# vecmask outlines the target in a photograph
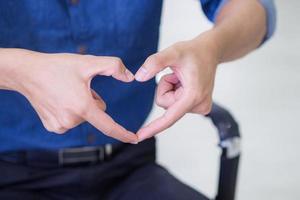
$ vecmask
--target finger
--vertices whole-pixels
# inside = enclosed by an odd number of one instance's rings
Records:
[[[167,82],[168,77],[173,76],[173,74],[167,74],[169,75],[164,75],[160,80],[157,87],[155,100],[157,105],[164,108],[168,108],[171,105],[175,103],[175,85],[172,83],[168,81]]]
[[[166,93],[171,91],[175,91],[177,89],[181,86],[180,82],[176,75],[173,72],[172,74],[168,74],[163,76],[160,80],[158,85],[157,92],[160,96],[162,96]]]
[[[139,139],[139,141],[149,138],[164,130],[168,128],[172,125],[182,117],[191,109],[192,103],[187,97],[183,97],[172,105],[172,106],[168,108],[164,115],[158,118],[152,122],[148,125],[140,129],[137,134]]]
[[[145,62],[140,68],[135,75],[136,80],[141,82],[146,81],[152,78],[158,73],[164,69],[174,64],[175,61],[177,60],[178,54],[173,48],[168,48],[164,50],[148,57]]]
[[[53,114],[45,109],[45,110],[41,111],[43,112],[37,111],[37,112],[40,117],[41,120],[43,124],[47,131],[59,134],[61,134],[65,133],[68,129],[64,128],[55,117]]]
[[[158,84],[156,93],[156,97],[155,99],[158,106],[165,108],[165,109],[169,107],[177,101],[183,94],[183,88],[179,80],[175,74],[167,74],[169,75],[164,75],[160,80]]]
[[[175,85],[179,83],[180,82],[177,76],[173,73],[171,74],[165,75],[164,77],[165,81]]]
[[[126,82],[130,82],[134,80],[134,76],[125,66],[121,59],[116,57],[91,57],[92,61],[89,62],[89,65],[93,65],[94,66],[89,66],[89,72],[88,74],[90,78],[91,78],[97,75],[111,76],[118,80]]]
[[[106,104],[103,100],[97,93],[97,92],[92,89],[91,90],[93,98],[96,100],[96,103],[101,110],[105,111],[106,109]]]
[[[90,108],[89,109],[86,114],[85,119],[96,128],[108,136],[112,137],[126,143],[132,143],[136,144],[138,142],[137,137],[134,133],[128,131],[124,128],[115,122],[110,116],[106,114],[103,110],[99,109],[95,102],[91,102]]]
[[[166,74],[168,75],[164,75],[160,80],[157,87],[157,91],[158,95],[162,96],[163,95],[168,92],[173,90],[175,89],[174,85],[175,87],[176,82],[172,82],[171,80],[173,80],[175,75],[173,74]]]
[[[57,119],[61,127],[65,129],[65,130],[69,130],[77,126],[83,122],[85,121],[82,117],[78,116],[75,114],[71,112],[66,111],[64,110],[65,111],[61,111],[57,113],[56,112]]]

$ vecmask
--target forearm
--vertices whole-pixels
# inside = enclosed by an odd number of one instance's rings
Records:
[[[266,33],[266,13],[263,7],[258,0],[231,0],[221,10],[216,18],[216,22],[214,27],[209,31],[210,38],[212,39],[215,46],[216,54],[219,63],[225,62],[237,59],[247,54],[258,47],[261,43]]]

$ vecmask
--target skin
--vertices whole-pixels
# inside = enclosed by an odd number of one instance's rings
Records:
[[[0,89],[17,91],[27,98],[39,116],[45,128],[49,131],[61,134],[85,121],[91,124],[105,134],[121,141],[134,144],[158,134],[172,125],[187,113],[209,114],[212,103],[212,95],[217,65],[221,63],[237,59],[247,54],[259,46],[266,32],[266,17],[265,10],[257,0],[231,0],[220,12],[217,17],[215,26],[210,30],[203,33],[191,40],[177,43],[149,57],[135,75],[135,80],[143,82],[147,81],[166,68],[170,67],[173,73],[164,76],[159,82],[156,93],[156,103],[167,110],[163,115],[138,131],[137,135],[123,128],[105,113],[105,104],[101,97],[90,88],[91,79],[97,75],[111,76],[124,82],[132,82],[134,77],[126,68],[119,58],[71,54],[47,54],[18,49],[0,49]]]
[[[15,49],[0,49],[0,59],[2,62],[0,65],[0,88],[14,90],[24,95],[29,101],[39,116],[45,128],[49,131],[61,134],[85,121],[88,122],[108,136],[112,137],[124,142],[131,143],[137,143],[138,137],[133,133],[128,131],[117,123],[109,116],[105,112],[106,105],[100,96],[90,88],[90,82],[95,75],[111,76],[123,82],[130,82],[134,80],[133,74],[129,72],[119,58],[111,57],[105,57],[87,56],[72,54],[44,54],[25,50]]]
[[[254,0],[232,0],[226,4],[217,17],[215,26],[210,30],[203,33],[191,40],[177,43],[149,57],[140,69],[135,75],[136,80],[143,82],[152,78],[158,73],[166,68],[170,68],[174,73],[163,76],[159,82],[156,93],[156,102],[158,106],[163,107],[167,111],[161,116],[140,129],[137,134],[140,141],[147,139],[163,131],[171,126],[187,113],[196,113],[205,115],[210,112],[212,104],[212,96],[216,71],[218,64],[237,59],[249,53],[260,45],[266,33],[266,14],[264,9],[258,1]]]

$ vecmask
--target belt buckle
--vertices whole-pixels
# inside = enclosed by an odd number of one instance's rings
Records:
[[[59,153],[59,161],[58,159],[59,165],[66,165],[84,163],[95,163],[98,161],[104,161],[105,157],[106,147],[105,148],[101,147],[82,147],[78,148],[72,148],[60,149],[58,153]],[[92,155],[86,155],[90,153]]]
[[[105,152],[104,152],[106,157],[110,158],[111,154],[112,156],[113,151],[112,144],[105,144],[104,148]]]

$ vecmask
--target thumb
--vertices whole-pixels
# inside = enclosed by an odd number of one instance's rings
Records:
[[[96,57],[94,61],[93,62],[94,67],[91,69],[89,74],[90,78],[91,78],[97,75],[111,76],[118,80],[126,82],[130,82],[134,80],[134,76],[133,75],[125,66],[120,58],[114,57],[106,57],[100,56],[102,57]]]
[[[140,68],[135,75],[135,79],[138,81],[143,82],[148,80],[152,78],[158,73],[168,67],[173,65],[177,59],[178,55],[177,51],[170,47],[162,51],[152,55],[147,58],[145,62]]]

